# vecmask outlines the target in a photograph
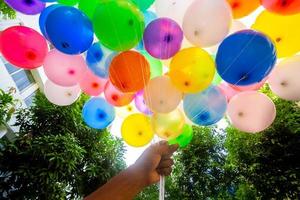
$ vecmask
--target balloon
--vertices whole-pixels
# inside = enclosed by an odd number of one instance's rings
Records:
[[[31,15],[35,15],[39,13],[44,9],[46,5],[45,3],[38,0],[4,0],[5,3],[13,9],[24,14]]]
[[[147,25],[158,17],[157,16],[154,12],[150,11],[147,11],[143,12],[145,22],[145,26],[149,26]]]
[[[146,105],[150,108],[151,111],[161,113],[168,113],[176,109],[182,99],[183,94],[173,86],[169,77],[167,76],[160,76],[150,80],[149,84],[145,87],[144,92],[144,97]]]
[[[288,58],[279,63],[272,72],[269,79],[268,80],[271,90],[277,95],[282,98],[287,100],[298,101],[300,100],[300,55],[297,55],[290,58]]]
[[[181,25],[182,23],[183,17],[188,7],[194,0],[156,0],[155,3],[155,10],[159,17],[165,17],[170,18],[177,22],[177,23]]]
[[[79,0],[78,8],[92,20],[93,20],[93,17],[96,9],[98,5],[104,1],[105,0]]]
[[[179,25],[174,21],[170,19],[166,18],[160,18],[153,21],[149,24],[145,30],[143,39],[145,48],[150,55],[156,58],[163,59],[167,59],[172,57],[180,50],[183,38],[183,33]]]
[[[86,57],[86,62],[90,70],[98,76],[103,78],[107,78],[109,74],[109,68],[111,61],[111,56],[116,54],[114,52],[106,48],[99,43],[95,43],[88,49]],[[106,61],[110,60],[109,61],[109,62]]]
[[[119,1],[109,0],[101,3],[96,9],[93,19],[93,23],[95,30],[96,35],[99,39],[102,44],[110,49],[117,51],[123,51],[128,50],[136,46],[139,42],[141,40],[144,29],[144,23],[143,14],[131,3],[127,1]]]
[[[58,2],[59,3],[70,6],[73,6],[77,4],[79,0],[57,0]]]
[[[109,78],[113,85],[121,91],[126,93],[130,93],[136,92],[144,88],[149,81],[150,77],[150,69],[149,64],[145,57],[139,53],[134,51],[125,51],[114,57],[110,66],[109,71]]]
[[[152,117],[151,116],[151,121],[154,132],[161,138],[166,140],[170,140],[175,138],[179,136],[182,131],[183,127],[185,123],[184,118],[184,114],[179,110],[177,109],[169,113],[154,113]]]
[[[273,122],[275,118],[276,114],[276,109],[274,104],[271,99],[265,95],[261,93],[254,91],[246,91],[248,92],[243,92],[233,97],[229,103],[227,113],[230,121],[234,127],[240,130],[245,132],[254,133],[262,131],[269,127]]]
[[[261,81],[261,82],[254,84],[246,86],[242,86],[230,85],[229,83],[230,87],[231,87],[238,91],[242,92],[243,91],[256,91],[260,89],[265,83],[268,78],[267,76],[266,78]]]
[[[56,0],[41,0],[39,1],[46,2],[56,2]]]
[[[203,90],[207,88],[211,83],[214,77],[215,73],[215,65],[213,60],[211,56],[204,50],[197,47],[192,47],[190,48],[184,49],[177,53],[173,58],[170,65],[170,70],[169,74],[173,84],[181,91],[187,93],[195,93]]]
[[[90,70],[86,70],[86,72],[85,72],[80,80],[80,87],[85,94],[92,96],[97,96],[101,94],[104,90],[105,86],[107,82],[107,79],[103,79],[93,74]]]
[[[0,37],[0,47],[1,53],[7,61],[16,66],[21,68],[28,69],[33,69],[39,67],[43,64],[45,58],[48,50],[48,47],[45,38],[33,29],[23,26],[13,26],[8,28],[1,32]]]
[[[210,87],[201,93],[185,95],[183,103],[184,103],[184,110],[186,115],[190,120],[196,124],[200,125],[205,126],[211,125],[216,123],[222,119],[226,111],[227,106],[227,102],[226,98],[220,90],[215,86],[210,86]]]
[[[135,147],[141,147],[146,145],[150,143],[154,136],[153,129],[152,130],[150,119],[146,116],[142,114],[133,114],[129,116],[124,120],[124,121],[121,128],[121,132],[123,140],[129,145]]]
[[[55,49],[54,49],[50,51],[46,57],[44,64],[44,70],[47,77],[53,82],[58,85],[65,86],[73,86],[79,83],[79,82],[83,76],[85,71],[87,70],[87,67],[83,58],[81,55],[76,55],[72,56],[70,55],[64,54]]]
[[[231,97],[233,97],[239,93],[241,92],[237,90],[236,90],[232,87],[233,86],[229,84],[223,81],[222,83],[221,81],[221,84],[217,86],[225,96],[228,102],[233,98]]]
[[[106,100],[112,105],[119,107],[127,105],[134,99],[134,94],[132,93],[123,93],[116,88],[110,83],[112,82],[107,82],[106,87],[105,85],[105,90],[104,92]]]
[[[146,58],[150,65],[150,79],[157,77],[162,75],[163,71],[163,67],[161,61],[155,58],[150,55],[145,51],[141,51],[141,54]]]
[[[269,11],[277,14],[286,15],[293,15],[299,13],[300,13],[300,1],[298,0],[261,0],[262,5]]]
[[[248,15],[257,9],[260,5],[260,0],[227,0],[227,1],[230,5],[232,9],[233,13],[233,17],[236,19],[244,17]]]
[[[278,15],[265,11],[264,10],[257,18],[252,28],[262,32],[269,36],[276,44],[277,52],[278,57],[281,58],[291,56],[295,54],[300,51],[300,28],[299,30],[300,22],[300,14],[288,16],[282,16]]]
[[[87,101],[84,105],[82,112],[83,119],[86,124],[91,127],[97,129],[103,129],[108,127],[113,121],[115,117],[115,109],[102,98],[100,97],[94,97]]]
[[[216,60],[217,70],[222,79],[231,84],[235,85],[244,86],[254,84],[259,82],[263,80],[270,73],[274,66],[276,62],[276,52],[275,47],[270,39],[263,34],[255,31],[249,30],[243,30],[245,31],[240,31],[229,36],[222,42],[218,50]]]
[[[116,107],[116,112],[119,117],[124,119],[130,115],[137,113],[139,113],[139,112],[136,108],[132,102],[131,104],[125,105],[127,106],[120,107]]]
[[[185,124],[183,128],[182,133],[176,138],[169,141],[167,142],[171,145],[173,144],[177,144],[181,147],[179,148],[184,148],[192,141],[193,135],[193,128],[190,126],[186,124]]]
[[[148,115],[152,115],[153,114],[147,106],[144,99],[144,91],[142,90],[138,92],[135,96],[135,104],[137,109],[144,114]]]
[[[144,11],[148,9],[154,2],[154,0],[129,0],[136,5],[140,10]]]
[[[41,32],[47,39],[46,26],[46,21],[49,14],[50,13],[57,8],[61,6],[60,4],[53,4],[55,5],[51,5],[45,8],[41,13],[39,17],[39,27],[41,31]]]
[[[213,78],[212,84],[215,85],[219,85],[222,81],[222,79],[218,73],[215,73],[214,80]]]
[[[72,104],[79,98],[81,91],[80,92],[80,87],[77,85],[70,87],[64,87],[57,85],[52,82],[48,80],[45,83],[44,88],[44,92],[47,99],[52,103],[59,106],[67,106]]]
[[[46,22],[46,31],[47,37],[53,45],[57,49],[62,52],[68,54],[79,54],[87,50],[91,45],[93,41],[93,28],[91,23],[87,17],[83,13],[77,9],[73,7],[67,6],[60,6],[49,13]]]
[[[232,18],[231,14],[231,10],[229,6],[226,1],[222,0],[197,0],[192,3],[189,7],[184,17],[182,28],[185,36],[193,45],[201,47],[207,47],[212,46],[222,41],[226,36],[229,32]]]

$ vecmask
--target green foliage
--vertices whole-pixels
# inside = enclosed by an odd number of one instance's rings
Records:
[[[7,5],[4,1],[5,0],[0,0],[0,13],[4,19],[15,19],[16,17],[16,11],[15,11]]]
[[[2,198],[11,199],[75,199],[80,198],[90,193],[105,183],[126,166],[123,158],[124,150],[123,144],[120,140],[113,137],[105,130],[100,131],[87,127],[83,122],[81,118],[81,108],[88,97],[82,96],[77,102],[70,106],[64,107],[56,106],[48,102],[44,95],[38,94],[35,100],[35,105],[28,109],[19,111],[17,115],[17,125],[20,126],[20,131],[16,141],[12,143],[4,140],[0,140],[3,146],[0,152],[0,191]]]
[[[13,88],[8,91],[9,92],[4,92],[4,91],[0,89],[0,125],[2,125],[9,121],[11,119],[12,115],[15,111],[15,106],[17,101],[14,100],[12,96],[15,90]]]

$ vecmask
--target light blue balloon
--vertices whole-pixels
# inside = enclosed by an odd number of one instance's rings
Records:
[[[48,38],[46,34],[46,21],[49,14],[50,13],[57,8],[61,6],[60,4],[53,4],[55,5],[51,5],[45,8],[41,13],[39,17],[39,25],[41,32],[45,37],[46,38]]]
[[[115,118],[115,111],[113,106],[112,106],[102,98],[100,97],[94,97],[96,98],[92,98],[86,102],[83,108],[82,113],[83,119],[86,124],[91,127],[97,129],[102,129],[106,128],[112,123]]]
[[[56,2],[58,0],[41,0],[39,1],[46,2]]]
[[[117,53],[103,46],[98,42],[99,43],[95,43],[88,49],[86,58],[86,62],[90,70],[96,75],[103,78],[107,78],[109,75],[109,67],[111,62],[113,58]]]
[[[145,22],[145,26],[146,26],[151,22],[157,18],[157,16],[154,12],[150,11],[147,11],[143,12]]]
[[[210,86],[209,88],[204,91],[200,93],[194,94],[187,94],[184,98],[183,102],[184,106],[184,111],[187,117],[194,123],[199,125],[206,126],[211,125],[216,123],[222,119],[226,111],[227,107],[227,102],[226,98],[220,90],[215,86]]]

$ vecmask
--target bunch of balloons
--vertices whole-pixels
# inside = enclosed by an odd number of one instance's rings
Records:
[[[270,126],[276,117],[276,107],[270,98],[258,91],[267,82],[272,91],[281,98],[293,101],[300,101],[300,56],[295,54],[300,53],[300,0],[294,0],[120,0],[57,0],[32,0],[28,1],[14,0],[4,0],[9,6],[19,12],[29,15],[39,15],[40,31],[24,26],[13,26],[0,33],[0,49],[3,56],[15,66],[29,70],[42,67],[49,80],[45,83],[44,92],[49,101],[60,106],[66,106],[75,102],[82,92],[91,96],[82,109],[83,120],[89,126],[96,129],[108,128],[114,121],[117,114],[124,119],[121,128],[121,134],[125,142],[134,147],[146,146],[156,135],[172,144],[178,143],[182,148],[187,146],[193,137],[192,125],[209,126],[217,123],[226,116],[234,127],[246,132],[255,133],[262,131]],[[247,27],[237,20],[249,15],[261,5],[265,8],[251,27]]]

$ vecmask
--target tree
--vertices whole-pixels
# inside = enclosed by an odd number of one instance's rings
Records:
[[[3,139],[1,141],[2,147],[0,153],[0,192],[3,199],[64,199],[68,198],[73,199],[80,198],[90,193],[105,183],[126,166],[123,158],[124,150],[123,144],[120,140],[113,137],[105,130],[98,130],[92,129],[86,126],[81,118],[81,111],[83,104],[88,98],[83,95],[77,102],[70,106],[64,107],[59,107],[49,103],[43,94],[37,94],[34,105],[28,109],[19,111],[17,115],[17,125],[21,127],[16,140],[12,143]]]
[[[1,0],[0,3],[0,13],[4,19],[15,19],[16,17],[16,12],[5,3],[4,0]]]
[[[277,115],[275,120],[271,127],[261,133],[253,134],[244,133],[230,126],[227,130],[226,147],[228,151],[228,155],[227,164],[231,169],[236,171],[240,179],[257,191],[257,198],[266,199],[300,199],[300,163],[299,159],[300,153],[300,107],[294,102],[286,101],[278,98],[271,94],[268,88],[264,88],[263,91],[273,99],[277,109]]]

